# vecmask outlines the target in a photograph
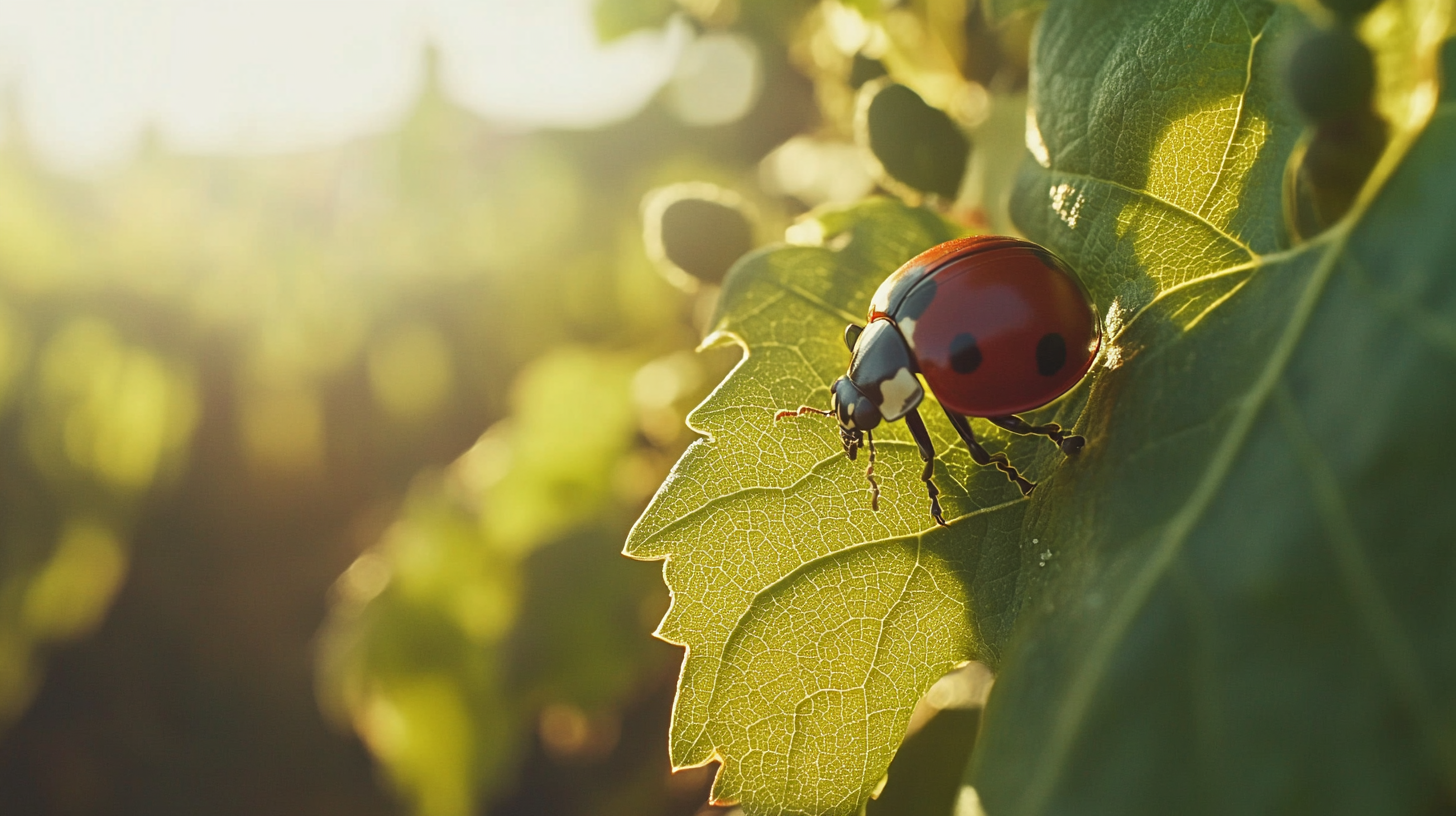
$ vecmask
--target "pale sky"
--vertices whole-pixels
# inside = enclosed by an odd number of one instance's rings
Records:
[[[673,27],[668,34],[644,33],[604,48],[596,43],[590,27],[590,0],[0,0],[0,81],[18,87],[25,124],[44,155],[55,164],[76,171],[102,166],[125,157],[148,122],[155,123],[170,144],[189,151],[272,150],[306,147],[380,129],[394,121],[419,87],[422,45],[431,40],[441,48],[443,79],[452,96],[477,112],[506,123],[588,126],[631,115],[668,79],[688,35],[684,27]]]

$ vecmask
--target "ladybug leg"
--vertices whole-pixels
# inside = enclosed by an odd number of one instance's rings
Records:
[[[1041,435],[1047,437],[1057,444],[1065,455],[1070,456],[1079,452],[1085,446],[1085,439],[1080,436],[1066,434],[1057,423],[1035,426],[1014,415],[999,417],[987,417],[990,422],[1012,433],[1022,435]]]
[[[869,460],[866,472],[866,478],[871,487],[872,509],[877,512],[879,508],[880,488],[875,478],[874,473],[876,461],[876,452],[871,431],[866,431],[865,435],[867,442],[869,454]]]
[[[932,439],[917,409],[912,409],[904,418],[907,425],[918,447],[924,466],[921,478],[926,486],[931,503],[931,515],[939,526],[948,526],[944,519],[938,499],[939,491],[932,479],[935,452]]]
[[[967,446],[975,463],[982,466],[993,466],[1005,474],[1009,480],[1017,484],[1023,495],[1029,495],[1036,486],[1021,476],[1003,453],[989,454],[977,441],[968,419],[964,416],[946,409],[945,412],[953,425]]]
[[[786,410],[778,411],[774,416],[775,421],[790,418],[800,417],[806,415],[815,415],[833,417],[833,413],[808,406],[802,406],[796,410]]]

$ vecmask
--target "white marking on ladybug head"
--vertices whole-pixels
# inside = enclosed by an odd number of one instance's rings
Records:
[[[899,320],[897,324],[900,330],[907,343],[913,351],[915,347],[914,333],[917,321],[913,318]]]
[[[895,376],[881,383],[880,388],[882,399],[880,410],[885,419],[890,421],[898,420],[919,404],[924,392],[917,378],[906,368],[901,368],[896,372]]]

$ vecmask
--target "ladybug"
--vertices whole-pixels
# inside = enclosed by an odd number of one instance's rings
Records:
[[[883,421],[905,420],[925,464],[922,477],[929,493],[932,519],[945,526],[932,474],[935,449],[917,408],[925,396],[923,377],[978,465],[998,468],[1027,495],[1034,489],[1002,453],[989,454],[977,441],[967,417],[981,417],[1014,434],[1048,436],[1068,457],[1082,450],[1084,438],[1067,434],[1056,424],[1032,425],[1015,414],[1045,405],[1067,392],[1088,372],[1101,345],[1101,329],[1089,297],[1067,264],[1042,246],[1010,237],[982,235],[948,241],[919,254],[891,274],[873,295],[865,327],[849,324],[843,337],[852,354],[847,374],[832,383],[830,411],[809,407],[776,413],[776,419],[813,414],[837,418],[845,453],[851,461],[867,441],[873,507],[878,510],[879,487],[874,478],[873,429]]]

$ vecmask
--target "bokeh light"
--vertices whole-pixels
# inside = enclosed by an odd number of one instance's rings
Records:
[[[589,0],[371,0],[348,4],[325,0],[92,0],[6,0],[0,4],[0,75],[17,91],[27,126],[45,155],[66,167],[86,167],[122,159],[150,127],[181,151],[294,150],[386,129],[409,105],[420,80],[419,52],[429,42],[440,48],[443,82],[452,98],[484,117],[520,125],[589,127],[620,119],[640,108],[670,74],[688,33],[681,27],[641,33],[609,45],[598,45],[590,25]]]

